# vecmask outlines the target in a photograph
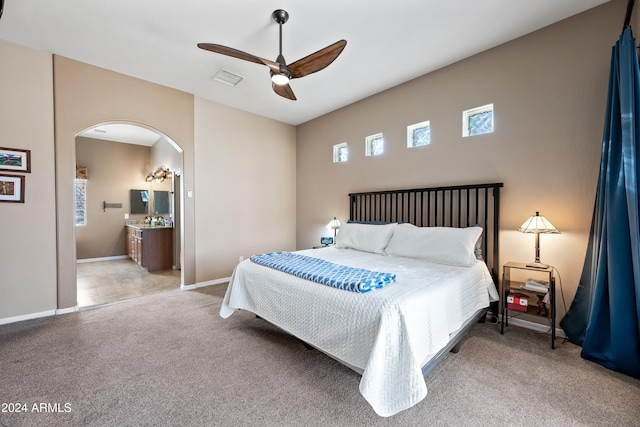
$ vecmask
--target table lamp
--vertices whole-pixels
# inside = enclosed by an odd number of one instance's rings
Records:
[[[337,231],[341,225],[340,221],[335,218],[337,217],[334,217],[326,226],[325,228],[332,230],[333,230],[334,236],[333,234],[334,242],[336,237]]]
[[[552,233],[556,234],[560,233],[545,217],[536,212],[535,215],[526,220],[518,230],[523,233],[535,233],[535,262],[526,264],[527,267],[539,268],[544,269],[549,267],[548,265],[540,262],[540,254],[539,235],[542,233],[552,234]]]

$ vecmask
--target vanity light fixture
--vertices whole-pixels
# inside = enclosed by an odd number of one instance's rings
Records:
[[[164,182],[165,179],[171,177],[171,171],[167,168],[163,166],[159,166],[155,171],[149,172],[145,178],[146,182],[153,182],[151,181],[160,182]]]

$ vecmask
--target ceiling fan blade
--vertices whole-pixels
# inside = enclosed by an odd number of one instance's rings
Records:
[[[291,100],[297,100],[289,84],[281,85],[277,85],[273,83],[272,82],[272,87],[275,93],[281,96]]]
[[[333,62],[340,54],[347,44],[346,40],[341,40],[288,65],[288,67],[291,73],[291,78],[299,78],[316,72],[325,68]]]
[[[232,48],[216,44],[206,43],[198,43],[197,46],[202,49],[216,53],[240,59],[260,64],[267,65],[273,72],[279,72],[280,68],[280,64],[274,61],[269,60]]]

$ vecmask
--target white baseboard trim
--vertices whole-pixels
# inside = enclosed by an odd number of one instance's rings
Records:
[[[231,277],[226,277],[228,278],[224,278],[207,281],[194,284],[190,285],[181,285],[181,289],[184,290],[192,290],[203,287],[207,286],[216,285],[227,283],[230,281]]]
[[[0,318],[0,325],[8,324],[28,320],[57,315],[70,314],[79,311],[79,307],[77,306],[61,309],[57,309],[23,315],[4,318]],[[228,277],[185,286],[181,285],[181,290],[193,290],[202,287],[223,284],[230,282],[231,277]],[[89,261],[81,260],[85,262],[91,262]]]
[[[22,321],[35,319],[39,318],[52,316],[56,314],[56,310],[49,310],[41,312],[33,313],[23,315],[4,318],[0,318],[0,325],[8,324]]]
[[[77,259],[76,263],[84,263],[97,262],[114,260],[130,258],[126,255],[121,255],[119,256],[101,257],[97,258],[79,259]]]
[[[538,332],[544,333],[551,334],[551,330],[550,326],[528,321],[522,319],[510,317],[508,321],[510,325],[518,326]],[[556,337],[566,338],[566,333],[560,328],[556,328]]]
[[[79,311],[79,307],[77,306],[61,309],[49,310],[41,312],[32,313],[23,315],[5,318],[0,318],[0,325],[8,324],[18,322],[40,318],[73,313]]]
[[[55,314],[58,315],[68,314],[73,313],[79,311],[79,306],[75,305],[77,306],[61,309],[56,309]]]

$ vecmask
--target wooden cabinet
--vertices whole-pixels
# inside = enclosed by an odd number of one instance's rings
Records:
[[[127,226],[127,252],[129,257],[150,272],[169,269],[173,268],[173,229],[162,227],[155,228],[151,227],[145,228],[140,228],[131,226]]]
[[[131,227],[127,227],[127,252],[129,257],[140,265],[142,265],[142,253],[141,248],[142,234],[142,230],[137,228]]]

